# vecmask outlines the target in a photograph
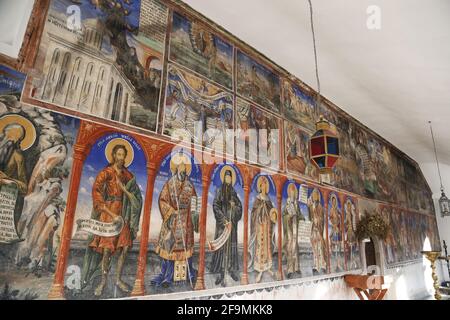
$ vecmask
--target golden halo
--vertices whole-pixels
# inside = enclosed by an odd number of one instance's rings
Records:
[[[21,141],[20,146],[23,151],[24,151],[31,147],[34,143],[36,139],[36,130],[34,126],[31,121],[22,116],[14,114],[9,114],[11,115],[6,115],[0,118],[0,132],[3,132],[4,128],[10,124],[19,124],[24,128],[25,132],[25,138]]]
[[[335,199],[336,199],[336,207],[338,204],[338,199],[336,195],[337,194],[332,193],[334,194],[331,194],[330,199],[330,203],[332,203],[332,200]]]
[[[321,197],[318,189],[316,188],[314,188],[311,195],[313,201],[321,201]]]
[[[268,180],[266,176],[260,176],[257,181],[257,191],[260,192],[261,192],[261,186],[263,183],[267,183],[269,186],[268,190],[267,191],[268,194],[270,191],[270,185]]]
[[[351,210],[353,206],[354,208],[354,206],[353,202],[349,199],[347,199],[345,204],[347,208],[350,204],[350,206]]]
[[[295,197],[296,199],[298,195],[298,191],[296,186],[295,183],[291,183],[293,182],[289,183],[287,190],[288,196],[289,196],[291,188],[292,189],[294,189]]]
[[[127,157],[126,155],[124,166],[127,167],[133,162],[134,156],[134,150],[129,141],[126,140],[121,138],[115,138],[108,143],[105,149],[105,156],[109,163],[113,162],[112,156],[112,152],[113,148],[117,145],[123,145],[127,151]]]
[[[229,165],[225,165],[221,170],[220,174],[220,178],[223,184],[224,182],[224,176],[226,171],[229,170],[231,172],[232,180],[232,185],[234,186],[236,182],[236,173],[233,167]]]
[[[185,164],[186,168],[186,175],[190,177],[192,167],[191,162],[191,161],[187,155],[183,153],[177,153],[173,155],[172,156],[170,162],[170,169],[172,173],[174,176],[177,166],[180,165],[181,163]]]

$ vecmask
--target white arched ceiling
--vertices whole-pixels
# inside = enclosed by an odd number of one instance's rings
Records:
[[[314,11],[322,94],[341,108],[385,138],[418,162],[422,163],[435,161],[427,120],[432,120],[441,162],[450,164],[450,1],[446,0],[312,0]],[[185,0],[189,5],[226,29],[314,88],[316,88],[311,30],[310,29],[308,0],[207,0]],[[381,10],[381,30],[368,30],[366,23],[368,16],[366,12],[369,5],[377,5]]]

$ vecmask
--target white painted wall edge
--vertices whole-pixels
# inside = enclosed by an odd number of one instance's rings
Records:
[[[18,58],[28,23],[30,18],[34,3],[34,0],[0,0],[0,29],[4,35],[0,37],[0,53],[13,58]]]

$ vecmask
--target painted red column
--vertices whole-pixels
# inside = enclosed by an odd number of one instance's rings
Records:
[[[205,255],[206,233],[206,221],[207,209],[208,193],[211,180],[210,174],[212,170],[213,166],[205,164],[202,169],[202,202],[199,225],[200,231],[200,243],[198,267],[198,272],[195,286],[194,290],[204,290],[205,288],[204,280],[205,264]]]
[[[243,270],[241,278],[241,284],[246,286],[249,282],[248,281],[248,218],[249,198],[250,192],[251,178],[247,172],[245,175],[245,180],[243,189],[244,191],[244,206],[243,211],[244,219],[244,223],[243,246]]]
[[[75,213],[76,209],[79,188],[84,160],[86,155],[86,151],[85,147],[79,145],[75,145],[74,148],[73,161],[68,195],[63,226],[61,236],[61,242],[57,262],[53,284],[49,292],[48,297],[50,299],[64,299],[64,281],[70,247]]]
[[[339,198],[341,205],[341,244],[343,249],[344,255],[344,266],[345,270],[348,270],[347,261],[347,255],[346,253],[347,251],[345,239],[345,205],[346,195],[339,193]]]
[[[151,212],[153,193],[154,186],[156,174],[156,165],[153,163],[149,163],[147,167],[147,183],[143,215],[141,230],[141,237],[139,254],[138,261],[137,271],[135,283],[132,291],[130,296],[140,296],[145,295],[145,275],[147,260],[148,241],[149,237],[149,231],[151,216]]]
[[[284,182],[287,178],[280,176],[278,177],[277,178],[277,205],[278,213],[277,217],[278,223],[277,221],[278,235],[278,269],[277,280],[283,280],[284,278],[283,274],[282,261],[282,206],[282,200],[283,186]]]
[[[329,221],[328,212],[328,203],[330,190],[323,189],[321,190],[324,201],[324,221],[326,234],[327,258],[327,272],[330,273],[331,271],[331,253],[329,239],[329,234],[328,225]]]

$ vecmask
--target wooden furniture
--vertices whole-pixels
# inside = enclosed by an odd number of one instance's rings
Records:
[[[382,300],[387,292],[387,288],[384,287],[384,277],[377,275],[345,275],[344,278],[345,281],[348,286],[353,288],[360,300]]]

